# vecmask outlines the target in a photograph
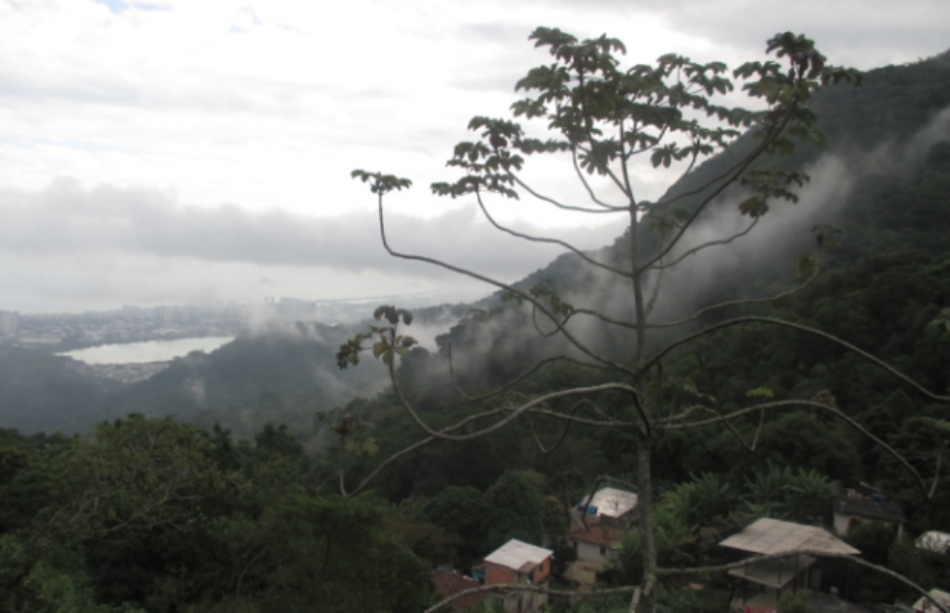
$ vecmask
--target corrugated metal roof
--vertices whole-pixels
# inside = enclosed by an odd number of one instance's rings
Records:
[[[760,554],[771,554],[792,551],[813,551],[852,555],[860,554],[859,550],[836,538],[821,528],[766,518],[761,518],[740,532],[719,543],[722,546]]]
[[[485,562],[499,565],[517,571],[528,563],[540,564],[545,559],[553,555],[553,551],[529,544],[516,539],[512,539],[485,558]]]
[[[610,487],[606,487],[599,490],[595,493],[588,506],[592,506],[597,508],[597,514],[600,516],[612,517],[616,518],[621,516],[636,507],[638,498],[636,494]],[[586,501],[586,495],[580,504],[583,505]]]

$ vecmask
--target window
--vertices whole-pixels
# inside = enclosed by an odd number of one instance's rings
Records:
[[[607,552],[606,547],[601,546],[600,549],[600,555],[605,556],[606,556]]]

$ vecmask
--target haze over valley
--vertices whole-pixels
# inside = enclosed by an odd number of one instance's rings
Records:
[[[915,611],[950,598],[950,129],[950,2],[644,0],[318,3],[197,0],[0,0],[0,611],[103,613],[438,612],[506,613],[795,613]]]

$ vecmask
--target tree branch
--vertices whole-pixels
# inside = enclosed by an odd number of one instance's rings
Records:
[[[435,613],[445,606],[456,600],[472,595],[489,592],[510,592],[515,591],[537,593],[552,596],[563,596],[575,599],[583,599],[630,593],[639,588],[635,586],[625,586],[595,590],[584,592],[569,590],[562,590],[524,584],[497,584],[481,586],[462,591],[447,597],[423,612],[424,613]]]
[[[859,432],[886,451],[913,474],[924,493],[928,495],[928,487],[923,478],[911,463],[884,441],[873,434],[852,418],[833,406],[809,400],[786,400],[765,403],[741,409],[728,414],[694,422],[684,423],[653,423],[655,429],[668,431],[677,430],[689,430],[701,428],[720,423],[727,423],[736,418],[758,411],[762,411],[763,417],[766,410],[776,408],[786,408],[800,406],[804,406],[816,408],[830,412],[846,422]]]
[[[909,385],[928,398],[943,402],[950,402],[950,396],[945,396],[933,393],[909,377],[883,361],[864,351],[852,344],[828,333],[800,324],[774,318],[754,316],[747,316],[732,319],[709,326],[695,333],[678,340],[668,345],[652,357],[640,367],[641,372],[645,372],[664,356],[674,349],[717,330],[749,323],[762,323],[799,330],[831,341],[847,349],[868,361],[877,365],[896,378]]]
[[[656,329],[661,328],[676,327],[694,321],[702,315],[711,311],[727,307],[766,303],[771,302],[796,294],[804,289],[817,277],[820,272],[820,267],[813,274],[800,285],[787,291],[764,298],[752,299],[745,299],[726,301],[705,307],[697,311],[687,318],[682,320],[657,324],[647,324],[647,328]]]
[[[379,192],[378,201],[378,208],[381,239],[385,249],[391,256],[410,261],[418,261],[428,263],[483,282],[516,295],[534,305],[557,325],[557,318],[532,296],[514,287],[481,274],[428,257],[397,252],[389,245],[385,229],[383,201],[383,194]],[[630,369],[605,358],[593,352],[562,326],[559,326],[566,339],[580,351],[596,361],[622,372],[629,374],[634,374]]]
[[[592,265],[620,276],[631,278],[632,274],[604,263],[595,260],[579,249],[567,242],[562,240],[543,237],[536,237],[521,233],[500,225],[489,213],[482,199],[480,191],[476,188],[475,193],[478,204],[486,219],[497,229],[512,236],[531,242],[558,245],[572,252],[586,262]]]
[[[712,241],[702,244],[687,251],[673,261],[666,264],[659,263],[651,268],[651,270],[663,270],[675,266],[681,262],[687,257],[695,254],[703,249],[719,245],[725,245],[730,243],[737,239],[747,235],[757,224],[761,218],[755,216],[752,221],[746,229],[726,239]]]
[[[550,400],[576,395],[592,394],[610,390],[625,391],[631,395],[640,414],[644,428],[648,433],[650,429],[649,421],[639,404],[638,390],[625,384],[611,383],[588,387],[571,388],[550,393],[535,398],[513,410],[510,415],[490,426],[475,432],[463,435],[451,435],[432,429],[418,414],[407,400],[395,375],[394,360],[390,360],[389,367],[391,381],[401,403],[416,423],[429,435],[445,440],[458,441],[466,441],[476,439],[501,429],[519,417],[522,413]]]

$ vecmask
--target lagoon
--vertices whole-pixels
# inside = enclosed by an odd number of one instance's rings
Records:
[[[235,337],[202,337],[171,340],[161,340],[120,344],[111,344],[70,351],[59,354],[94,365],[103,364],[121,364],[169,361],[177,357],[182,357],[193,351],[199,351],[210,352],[232,341]]]

